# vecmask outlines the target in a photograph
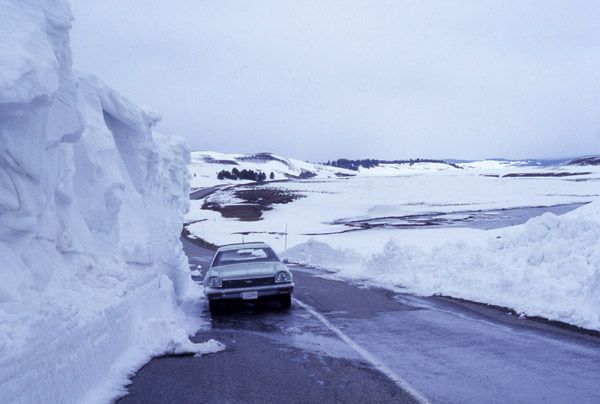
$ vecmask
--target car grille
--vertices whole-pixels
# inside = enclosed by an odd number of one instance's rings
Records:
[[[275,284],[275,277],[263,277],[261,278],[240,279],[230,280],[222,280],[222,288],[238,288],[258,286],[272,285]]]

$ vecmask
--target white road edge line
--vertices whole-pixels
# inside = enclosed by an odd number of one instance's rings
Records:
[[[430,402],[419,392],[405,380],[397,375],[389,368],[381,362],[369,352],[354,341],[313,308],[307,304],[294,297],[294,302],[303,308],[320,321],[330,330],[334,333],[352,349],[375,368],[394,382],[399,387],[406,392],[419,403],[424,404],[429,404]]]

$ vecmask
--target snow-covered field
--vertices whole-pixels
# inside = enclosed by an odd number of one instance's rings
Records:
[[[188,207],[189,178],[186,168],[190,155],[181,141],[152,131],[160,116],[131,103],[94,77],[72,71],[68,34],[72,19],[67,2],[60,0],[34,1],[0,0],[0,318],[0,403],[42,403],[106,402],[121,394],[130,374],[154,355],[171,352],[207,352],[222,349],[220,343],[192,344],[187,337],[200,326],[199,320],[186,316],[179,304],[200,294],[190,278],[188,265],[179,238],[183,216]]]
[[[187,221],[198,221],[187,226],[195,235],[215,244],[260,240],[267,241],[292,261],[318,266],[334,271],[340,276],[425,295],[442,294],[509,307],[529,315],[538,315],[593,329],[600,329],[600,166],[530,166],[521,162],[483,161],[464,164],[462,169],[432,164],[416,164],[412,166],[377,167],[359,172],[351,178],[322,178],[266,184],[260,187],[276,187],[304,195],[290,204],[272,204],[272,210],[264,211],[260,221],[243,221],[223,218],[219,212],[202,210],[202,201],[193,201]],[[591,203],[562,216],[547,213],[521,224],[509,226],[514,212],[534,216],[545,209],[526,209],[532,207],[587,203]],[[244,186],[223,189],[208,197],[207,201],[233,205],[244,203],[234,194]],[[439,224],[419,228],[414,221],[416,217],[419,225],[437,218]],[[557,208],[568,211],[578,205]],[[522,208],[511,212],[501,209]]]

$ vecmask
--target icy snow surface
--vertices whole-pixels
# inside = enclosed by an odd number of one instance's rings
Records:
[[[251,222],[223,218],[218,212],[201,210],[202,201],[193,201],[188,218],[201,221],[187,226],[195,235],[215,244],[260,240],[267,241],[291,260],[336,271],[338,276],[363,280],[387,287],[425,295],[442,294],[510,307],[527,315],[538,315],[593,329],[600,329],[600,171],[597,167],[556,166],[548,167],[525,166],[523,162],[484,161],[465,164],[462,170],[428,164],[420,167],[377,167],[372,170],[362,170],[353,178],[323,178],[266,184],[301,193],[306,196],[289,204],[275,205],[263,213],[262,220]],[[562,216],[547,213],[525,222],[530,211],[532,216],[538,216],[539,207],[592,202]],[[223,189],[207,198],[212,201],[234,201],[236,187]],[[423,223],[432,218],[455,223],[425,227],[406,226],[416,219]],[[525,219],[513,223],[505,217],[515,213],[501,209],[512,209],[525,215]],[[361,223],[377,226],[366,230],[347,224]],[[516,173],[531,177],[504,177]],[[565,176],[542,176],[551,173]]]
[[[187,335],[199,327],[198,320],[189,319],[178,306],[185,299],[200,296],[190,278],[187,262],[179,240],[182,218],[188,207],[188,150],[179,140],[157,134],[151,129],[159,118],[156,113],[138,108],[92,76],[72,73],[68,33],[72,19],[68,3],[61,0],[34,1],[0,0],[0,179],[0,396],[0,403],[40,403],[106,402],[122,393],[127,377],[153,355],[172,352],[207,352],[223,349],[218,343],[192,344]]]

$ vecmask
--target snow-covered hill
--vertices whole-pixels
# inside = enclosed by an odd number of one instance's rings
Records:
[[[571,160],[565,163],[566,165],[587,166],[596,166],[600,165],[600,156],[584,156],[586,157],[582,157]]]
[[[144,363],[152,354],[181,350],[199,350],[186,338],[187,324],[176,303],[193,290],[186,259],[179,240],[182,218],[188,207],[187,149],[180,141],[152,131],[159,115],[134,105],[93,76],[75,74],[72,69],[68,34],[72,20],[69,4],[62,0],[0,0],[0,213],[0,403],[40,403],[105,402],[119,394],[130,372]]]
[[[227,183],[234,183],[238,184],[252,181],[220,179],[217,176],[220,171],[225,170],[230,172],[234,169],[240,170],[248,170],[265,173],[268,180],[283,180],[322,179],[359,176],[384,176],[407,175],[450,170],[450,172],[459,168],[450,164],[436,162],[396,163],[384,163],[370,168],[360,167],[357,171],[324,164],[306,162],[294,158],[284,157],[272,153],[240,154],[229,154],[210,151],[193,151],[191,155],[190,171],[192,188],[202,188]]]
[[[311,163],[291,158],[283,157],[270,153],[242,154],[228,154],[209,151],[196,151],[191,153],[191,163],[189,167],[191,179],[192,188],[199,188],[227,182],[240,183],[240,181],[230,180],[217,180],[217,174],[222,170],[230,171],[234,169],[241,170],[251,170],[265,173],[268,180],[273,172],[273,180],[319,178],[331,178],[356,175],[356,172],[321,164]]]
[[[333,178],[363,176],[388,177],[437,173],[453,175],[462,170],[465,174],[497,176],[509,175],[524,176],[532,174],[540,176],[556,173],[563,175],[586,172],[586,165],[594,164],[597,159],[592,158],[578,159],[569,164],[562,160],[518,160],[492,159],[468,161],[419,161],[400,163],[388,163],[382,162],[368,167],[358,166],[357,171],[323,164],[307,162],[270,153],[242,154],[229,154],[210,151],[193,151],[189,168],[191,175],[191,184],[193,189],[223,184],[242,184],[251,180],[218,179],[218,173],[224,170],[230,172],[234,170],[250,170],[265,173],[267,180],[329,179]]]

